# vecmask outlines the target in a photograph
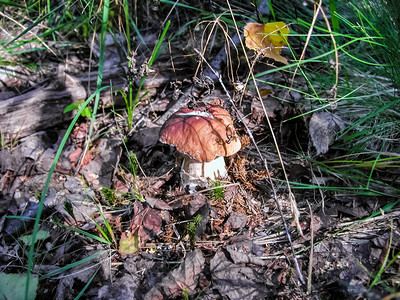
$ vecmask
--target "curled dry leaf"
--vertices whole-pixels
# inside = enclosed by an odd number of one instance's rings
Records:
[[[329,149],[329,145],[334,141],[336,133],[345,128],[344,122],[338,115],[328,112],[315,112],[311,118],[309,125],[309,131],[312,142],[317,152],[317,155],[325,154]]]
[[[285,64],[289,64],[286,58],[280,55],[283,48],[287,43],[287,37],[290,32],[289,28],[287,26],[284,22],[274,22],[272,23],[263,24],[257,23],[247,23],[244,29],[244,33],[246,45],[248,48],[256,51],[263,54],[266,57],[268,57]]]

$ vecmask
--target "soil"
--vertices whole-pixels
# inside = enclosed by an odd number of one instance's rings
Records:
[[[291,118],[302,113],[300,94],[278,87],[289,79],[281,72],[264,76],[265,81],[277,84],[273,89],[270,85],[259,86],[264,91],[261,103],[254,89],[239,89],[246,79],[246,74],[239,67],[232,82],[225,57],[216,65],[213,59],[224,46],[223,42],[216,42],[207,58],[222,75],[229,97],[217,79],[204,76],[209,71],[193,49],[200,47],[199,40],[190,39],[190,34],[199,35],[193,30],[181,35],[160,55],[147,75],[143,91],[148,91],[135,109],[132,129],[128,129],[126,109],[122,98],[111,91],[103,93],[90,144],[86,149],[91,126],[89,118],[81,116],[70,134],[52,175],[41,216],[40,232],[48,232],[36,242],[33,275],[40,279],[36,299],[74,299],[84,288],[83,299],[379,299],[399,296],[393,292],[399,284],[400,268],[398,257],[400,241],[398,200],[383,186],[370,186],[377,192],[369,195],[345,192],[346,183],[331,173],[322,171],[298,153],[308,153],[315,160],[322,161],[339,155],[331,146],[333,139],[332,133],[344,125],[331,114],[321,114],[314,117]],[[64,49],[75,61],[73,65],[65,60],[52,62],[53,66],[39,78],[9,82],[1,91],[3,104],[11,105],[14,97],[32,98],[30,91],[57,93],[71,89],[71,82],[83,87],[87,94],[63,94],[63,100],[54,98],[61,109],[41,107],[39,114],[40,126],[30,125],[6,134],[7,145],[0,151],[0,257],[1,272],[18,274],[26,271],[29,244],[20,238],[31,235],[42,190],[65,133],[76,111],[64,114],[63,110],[71,103],[83,100],[90,92],[86,75],[95,70],[88,60],[90,47]],[[209,188],[198,188],[197,193],[190,193],[181,186],[180,171],[181,158],[174,148],[159,141],[159,130],[169,115],[179,107],[211,102],[220,97],[225,108],[231,113],[243,146],[239,153],[226,159],[229,175]],[[104,69],[111,82],[114,78],[117,86],[127,91],[128,78],[133,78],[136,91],[141,77],[136,73],[149,57],[149,50],[139,50],[135,55],[136,71],[128,68],[128,59],[121,54],[118,45],[108,45]],[[376,171],[376,177],[389,177],[395,186],[399,174]],[[262,59],[254,68],[263,70],[273,68],[268,59]],[[265,114],[269,118],[282,158],[281,164]],[[154,48],[157,34],[145,35],[148,49]],[[29,123],[29,107],[22,104],[17,108]],[[301,189],[302,184],[325,187],[320,189]],[[290,191],[285,181],[285,171],[289,181],[296,183]],[[201,63],[205,72],[196,72]],[[22,122],[15,120],[15,128]],[[329,189],[339,186],[344,190]],[[39,105],[42,98],[35,98]]]

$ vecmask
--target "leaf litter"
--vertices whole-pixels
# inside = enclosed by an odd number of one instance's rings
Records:
[[[293,274],[293,266],[287,263],[285,257],[290,254],[286,248],[288,241],[283,237],[270,244],[267,239],[279,231],[280,222],[273,218],[275,206],[266,192],[261,195],[264,205],[250,192],[237,185],[227,185],[222,199],[213,199],[209,193],[187,195],[179,190],[173,175],[167,177],[158,184],[160,178],[147,173],[146,177],[136,178],[145,201],[134,200],[130,209],[122,209],[125,225],[113,223],[113,213],[104,215],[112,225],[119,242],[118,250],[120,257],[113,255],[103,259],[101,270],[109,269],[108,265],[112,262],[131,260],[129,268],[137,271],[130,273],[123,267],[113,268],[107,271],[113,282],[93,287],[87,292],[95,299],[119,299],[123,294],[135,295],[135,299],[164,299],[180,297],[184,293],[194,297],[198,295],[206,299],[210,297],[226,297],[230,299],[261,298],[284,293],[292,285],[298,295],[302,293]],[[332,286],[340,287],[344,294],[352,297],[360,293],[372,295],[362,284],[368,277],[360,265],[374,269],[379,263],[389,236],[376,237],[371,240],[369,236],[358,240],[344,239],[351,231],[344,231],[340,238],[334,237],[324,240],[329,232],[334,233],[341,228],[337,222],[327,222],[328,214],[333,221],[337,215],[344,214],[352,218],[364,218],[371,212],[371,208],[360,206],[365,212],[359,213],[344,202],[329,203],[325,208],[325,214],[315,212],[314,236],[323,240],[314,249],[314,275]],[[113,188],[110,174],[117,178],[120,172],[108,171],[91,180],[85,177],[91,188],[84,188],[82,180],[61,173],[53,183],[46,201],[49,212],[53,207],[68,225],[97,233],[93,221],[102,222],[97,207],[99,201],[105,203],[105,199],[94,192],[99,180],[109,179],[109,187]],[[48,282],[58,282],[55,295],[66,299],[79,283],[85,283],[96,271],[96,261],[90,261],[71,269],[66,278],[53,278]],[[195,250],[190,250],[187,226],[196,215],[201,215],[202,223],[196,231]],[[295,228],[291,227],[296,249],[306,251],[309,240],[309,225],[305,218],[305,237],[296,237]],[[128,176],[119,180],[120,190],[126,193],[119,198],[122,203],[131,203],[126,196],[133,197],[127,184],[135,179]],[[247,168],[232,170],[233,176],[244,184],[253,181],[256,177],[248,175]],[[118,142],[100,142],[96,144],[106,153],[120,147]],[[61,246],[59,257],[63,257],[77,245],[73,246]],[[165,151],[155,141],[146,151]],[[104,282],[106,272],[99,271],[95,283]],[[146,170],[151,170],[158,162],[151,159],[146,166]],[[87,238],[78,237],[88,248],[92,247]],[[83,251],[80,258],[89,257],[93,251]],[[153,186],[139,183],[147,180],[153,181]],[[299,257],[302,268],[306,268],[301,253]],[[11,253],[10,248],[2,247],[2,253]],[[97,165],[88,163],[91,168],[94,175]],[[57,266],[59,262],[49,260],[48,265]],[[163,152],[174,160],[172,151]],[[363,252],[353,252],[355,244]],[[3,175],[14,176],[12,169]],[[71,203],[71,211],[66,208],[66,202]],[[4,193],[15,191],[8,186]],[[348,286],[341,284],[344,280],[350,282]],[[24,180],[23,173],[15,177]],[[29,186],[39,188],[33,181]],[[63,158],[70,163],[70,155]],[[31,198],[30,193],[27,189],[24,193]],[[371,260],[364,259],[371,253]],[[55,240],[47,243],[57,245]],[[113,166],[118,166],[116,158]],[[104,160],[106,156],[97,156]],[[148,281],[145,285],[137,284]],[[65,166],[69,163],[59,162]]]
[[[285,236],[270,189],[265,180],[270,176],[282,178],[278,161],[271,147],[262,148],[273,169],[270,175],[260,168],[261,163],[250,144],[230,163],[230,173],[236,184],[227,181],[222,199],[207,191],[188,196],[179,186],[179,160],[171,148],[158,142],[159,126],[155,123],[154,112],[161,116],[171,105],[176,89],[166,85],[161,87],[167,96],[155,93],[153,111],[146,105],[137,106],[138,126],[125,145],[117,130],[101,134],[106,118],[96,124],[98,137],[86,153],[84,142],[89,126],[88,120],[82,120],[76,126],[70,141],[57,166],[45,204],[44,220],[41,226],[44,238],[37,241],[43,260],[35,270],[40,277],[68,266],[72,266],[64,272],[39,281],[39,291],[43,296],[47,290],[58,299],[73,299],[88,281],[93,278],[86,296],[91,299],[167,299],[184,297],[206,299],[254,299],[274,297],[305,297],[305,292],[298,279],[292,263],[289,242]],[[382,207],[382,200],[372,197],[361,200],[357,197],[347,199],[338,195],[327,194],[323,209],[316,205],[312,219],[303,200],[299,201],[304,236],[297,235],[294,223],[289,228],[303,275],[309,264],[313,267],[312,280],[315,287],[312,296],[332,296],[348,298],[365,297],[374,299],[384,295],[378,288],[368,289],[370,275],[364,270],[370,270],[376,274],[383,263],[385,254],[398,248],[399,235],[390,228],[398,228],[398,209],[387,213],[384,218],[365,222],[358,222],[376,212],[376,207]],[[14,237],[19,234],[28,237],[37,208],[37,193],[41,191],[46,173],[50,167],[63,132],[63,128],[44,131],[20,140],[15,149],[0,151],[1,171],[1,223],[0,258],[2,266],[17,264],[26,249],[26,245],[16,243]],[[282,121],[293,116],[293,104],[279,101],[265,90],[263,100],[276,131],[281,131],[283,145],[289,145],[295,135],[310,136],[311,140],[304,138],[303,144],[313,143],[318,155],[327,153],[335,135],[342,127],[343,122],[337,115],[315,112],[307,126],[299,122],[288,125]],[[278,28],[285,36],[290,30],[285,24],[275,24],[268,27],[258,25],[247,34],[256,44],[248,47],[279,62],[287,63],[287,59],[281,55],[286,39],[272,35]],[[244,96],[242,109],[258,141],[271,142],[261,105],[250,93]],[[299,157],[286,154],[285,163],[293,167],[293,180],[301,182],[312,180],[309,169]],[[111,226],[119,245],[100,243],[91,236],[82,234],[81,230],[103,239],[107,224]],[[129,172],[128,155],[125,146],[137,155],[139,167],[135,176]],[[290,222],[290,203],[282,192],[280,199],[286,217]],[[398,277],[397,263],[387,267],[385,279]],[[295,196],[299,199],[315,199],[315,195],[299,191]],[[220,91],[211,91],[207,86],[212,98],[222,97]],[[315,248],[312,262],[308,252],[311,246]],[[311,245],[311,221],[313,229],[315,244]],[[17,267],[9,267],[7,273],[19,272]],[[195,230],[190,231],[190,224],[197,224]],[[100,214],[99,205],[107,211]],[[189,84],[200,86],[198,80]],[[388,240],[395,246],[390,250]],[[326,184],[336,182],[328,178]],[[70,265],[84,259],[79,265]],[[91,257],[106,250],[105,254]],[[392,219],[393,226],[386,221]]]

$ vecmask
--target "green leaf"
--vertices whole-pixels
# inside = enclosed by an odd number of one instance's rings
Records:
[[[35,243],[39,240],[44,240],[50,237],[50,233],[47,231],[42,231],[42,230],[37,232]],[[32,235],[26,235],[18,238],[20,240],[25,244],[29,246],[31,245],[32,241]]]
[[[24,299],[25,294],[26,278],[27,276],[24,274],[12,274],[0,273],[0,299],[9,299],[20,300]],[[36,296],[36,292],[38,284],[38,277],[31,277],[28,291],[28,295],[27,299],[35,299]]]
[[[106,250],[105,250],[100,252],[100,251],[95,253],[90,256],[75,262],[62,267],[58,269],[52,271],[40,277],[40,280],[44,280],[45,279],[50,278],[57,275],[62,273],[79,265],[87,262],[93,259],[102,255],[108,251]]]
[[[67,113],[73,110],[80,110],[84,103],[83,101],[78,101],[80,102],[75,102],[69,105],[65,108],[64,113]],[[82,111],[81,116],[84,117],[91,118],[92,116],[92,109],[89,107],[85,107]]]
[[[127,234],[123,234],[120,240],[119,251],[120,253],[127,254],[132,254],[136,253],[139,249],[139,240],[137,234],[130,235],[132,234],[129,233]]]
[[[84,117],[91,118],[92,116],[92,112],[91,108],[87,107],[86,106],[82,112],[82,116]]]
[[[68,226],[61,223],[56,222],[57,225],[60,226],[61,226],[76,232],[80,234],[84,235],[88,237],[96,240],[102,243],[109,244],[110,244],[110,241],[108,241],[95,235],[85,231],[81,229]]]
[[[64,113],[70,112],[70,111],[79,109],[79,107],[81,104],[81,102],[75,102],[69,105],[65,108]]]

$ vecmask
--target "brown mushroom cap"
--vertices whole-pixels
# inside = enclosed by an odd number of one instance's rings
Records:
[[[229,156],[234,154],[239,151],[241,147],[241,143],[236,134],[233,126],[233,122],[228,112],[220,106],[212,104],[206,105],[208,106],[192,109],[186,107],[182,108],[172,115],[163,125],[160,132],[160,140],[165,143],[176,146],[177,150],[188,155],[193,158],[202,162],[209,162],[220,156]]]

